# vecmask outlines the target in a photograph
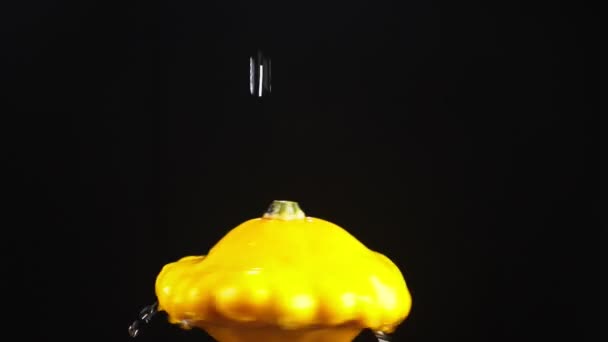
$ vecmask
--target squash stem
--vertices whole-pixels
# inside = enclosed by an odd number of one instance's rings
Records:
[[[306,217],[304,212],[302,211],[297,202],[282,200],[274,200],[270,205],[266,212],[264,213],[263,218],[272,219],[276,219],[288,221],[291,220],[298,220],[303,219]]]

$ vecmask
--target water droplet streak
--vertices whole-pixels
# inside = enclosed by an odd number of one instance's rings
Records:
[[[147,306],[142,309],[139,314],[137,319],[129,326],[128,331],[130,336],[134,338],[138,336],[143,325],[148,324],[158,311],[158,303],[155,303]]]
[[[271,92],[271,61],[269,57],[263,54],[263,52],[259,50],[255,56],[251,56],[249,60],[250,67],[249,88],[251,96],[261,97]]]

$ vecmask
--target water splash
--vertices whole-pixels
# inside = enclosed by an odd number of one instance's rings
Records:
[[[378,340],[378,342],[390,342],[390,338],[386,333],[379,331],[377,331],[373,333],[375,334],[375,335]]]
[[[149,324],[152,319],[158,312],[158,303],[156,302],[152,304],[145,307],[139,312],[138,317],[128,328],[129,335],[134,338],[138,336],[143,326]],[[391,342],[390,337],[385,333],[381,331],[375,331],[374,334],[378,341],[379,342]],[[183,320],[181,324],[183,328],[190,329],[191,327],[191,322],[187,320]]]
[[[150,323],[152,319],[158,312],[158,303],[156,302],[143,308],[140,312],[137,319],[129,326],[128,331],[130,336],[134,338],[138,336],[142,327],[143,326]]]

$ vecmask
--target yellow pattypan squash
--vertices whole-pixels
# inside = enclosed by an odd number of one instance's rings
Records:
[[[248,220],[230,231],[204,256],[189,256],[164,266],[156,281],[156,292],[160,310],[164,310],[172,323],[177,323],[186,328],[199,327],[221,342],[317,342],[321,341],[342,342],[352,341],[363,329],[369,328],[379,332],[390,333],[408,316],[411,306],[411,297],[402,274],[393,262],[383,255],[370,250],[341,227],[322,219],[305,216],[297,203],[288,201],[274,201],[263,217]]]

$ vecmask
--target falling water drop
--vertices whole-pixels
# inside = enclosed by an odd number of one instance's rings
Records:
[[[261,97],[271,92],[271,61],[269,57],[264,54],[261,50],[258,50],[257,54],[249,57],[249,69],[250,73],[249,82],[249,88],[251,96]]]
[[[130,337],[137,337],[139,334],[141,329],[144,324],[149,324],[151,320],[155,315],[158,311],[158,303],[154,303],[143,308],[140,312],[137,319],[129,326],[128,330]]]
[[[390,340],[389,336],[385,333],[380,331],[378,331],[374,332],[375,335],[378,340],[378,342],[390,342]]]

